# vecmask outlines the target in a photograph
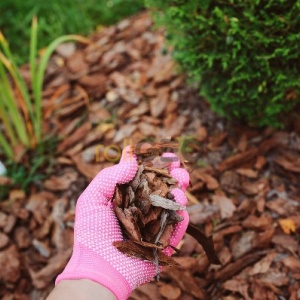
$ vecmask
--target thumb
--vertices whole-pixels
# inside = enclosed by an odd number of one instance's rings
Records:
[[[80,198],[84,197],[89,199],[89,201],[97,201],[98,204],[107,205],[113,196],[115,189],[117,183],[122,184],[128,182],[133,179],[137,171],[138,166],[136,158],[129,146],[123,149],[121,160],[119,164],[106,168],[99,172],[95,178],[91,182],[83,193]]]

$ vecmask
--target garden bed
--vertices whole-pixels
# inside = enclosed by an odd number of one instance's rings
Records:
[[[208,235],[212,235],[216,250],[223,266],[209,265],[203,250],[188,234],[179,245],[182,255],[175,254],[174,259],[181,265],[176,268],[165,268],[159,282],[152,281],[133,292],[131,299],[141,300],[160,299],[222,299],[226,300],[249,299],[299,299],[300,256],[300,187],[299,183],[300,163],[299,123],[288,131],[268,129],[259,130],[226,121],[213,113],[204,99],[198,96],[196,90],[187,86],[184,76],[180,75],[171,57],[171,50],[165,46],[164,30],[152,30],[152,21],[146,12],[113,26],[92,34],[88,45],[80,46],[70,43],[59,46],[48,65],[43,94],[43,129],[45,133],[59,136],[60,140],[54,158],[54,166],[50,178],[32,185],[28,194],[17,188],[10,190],[9,196],[0,203],[0,299],[45,299],[53,287],[54,281],[69,259],[72,250],[74,217],[76,200],[92,178],[102,169],[116,162],[121,148],[125,145],[146,141],[179,140],[181,147],[177,152],[187,162],[186,166],[190,173],[191,185],[187,193],[190,219]],[[30,81],[28,66],[24,66],[21,70],[29,85]],[[1,184],[8,184],[10,178],[0,177]]]

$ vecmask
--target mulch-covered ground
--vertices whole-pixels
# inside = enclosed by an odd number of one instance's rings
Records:
[[[223,266],[210,265],[200,245],[187,234],[179,246],[183,255],[175,255],[175,259],[181,266],[164,270],[158,283],[154,281],[135,290],[131,298],[137,300],[170,299],[218,299],[229,300],[246,299],[265,300],[300,299],[300,177],[300,150],[299,123],[295,123],[293,130],[283,131],[268,129],[253,129],[229,122],[215,115],[204,100],[198,96],[197,91],[185,84],[185,77],[178,75],[169,49],[165,46],[164,30],[152,30],[152,22],[147,12],[91,35],[89,45],[64,44],[59,47],[48,66],[43,95],[44,121],[44,132],[57,135],[61,138],[55,155],[52,175],[48,179],[33,186],[28,194],[20,190],[11,190],[9,197],[0,203],[0,299],[45,299],[52,289],[55,277],[63,269],[71,254],[73,238],[74,210],[77,198],[94,176],[103,168],[113,164],[122,147],[144,141],[179,141],[180,147],[175,152],[184,159],[191,178],[191,185],[187,193],[189,201],[188,209],[191,221],[213,238],[216,250]],[[24,66],[23,75],[30,81],[28,67]],[[0,177],[3,185],[8,179]]]

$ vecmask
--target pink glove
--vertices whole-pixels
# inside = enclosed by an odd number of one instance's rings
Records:
[[[123,184],[132,180],[138,168],[136,158],[130,151],[130,147],[126,147],[123,151],[122,157],[119,164],[102,170],[93,180],[79,198],[76,207],[74,234],[74,244],[72,256],[64,270],[57,278],[55,284],[62,280],[79,279],[89,279],[94,281],[109,289],[119,300],[127,299],[136,287],[149,281],[156,274],[155,265],[152,263],[141,259],[129,257],[116,249],[113,245],[113,241],[122,241],[123,238],[119,224],[114,212],[111,200],[117,183]],[[182,189],[176,188],[171,191],[175,197],[176,201],[182,205],[186,205],[187,200],[183,191],[186,189],[189,183],[189,176],[185,169],[179,169],[180,163],[177,156],[171,153],[165,153],[164,157],[176,157],[178,159],[170,165],[170,171],[173,177],[178,180],[178,184]],[[170,242],[172,246],[176,247],[183,236],[186,230],[189,220],[187,211],[177,212],[184,217],[184,220],[176,225],[172,236]],[[165,251],[166,255],[171,255],[173,251],[170,246]]]

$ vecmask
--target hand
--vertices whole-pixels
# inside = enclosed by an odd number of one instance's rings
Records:
[[[155,265],[152,263],[141,259],[129,257],[116,249],[113,245],[113,241],[121,241],[124,239],[117,219],[114,213],[112,199],[115,189],[117,183],[122,184],[129,182],[135,176],[138,167],[136,158],[131,152],[131,147],[126,147],[123,151],[119,164],[102,170],[93,180],[79,198],[76,206],[74,232],[74,241],[73,254],[64,271],[57,277],[56,284],[62,280],[79,279],[89,279],[98,283],[110,290],[118,299],[127,299],[131,293],[136,287],[149,281],[156,274]],[[175,197],[175,200],[182,205],[186,205],[187,201],[184,192],[189,183],[189,176],[186,170],[180,168],[180,163],[176,155],[172,153],[164,153],[164,157],[176,158],[169,167],[170,173],[178,182],[178,187],[171,191]],[[172,246],[176,247],[183,236],[186,230],[189,220],[187,211],[177,212],[185,219],[175,226],[170,242]],[[163,251],[169,256],[174,252],[170,246]]]

